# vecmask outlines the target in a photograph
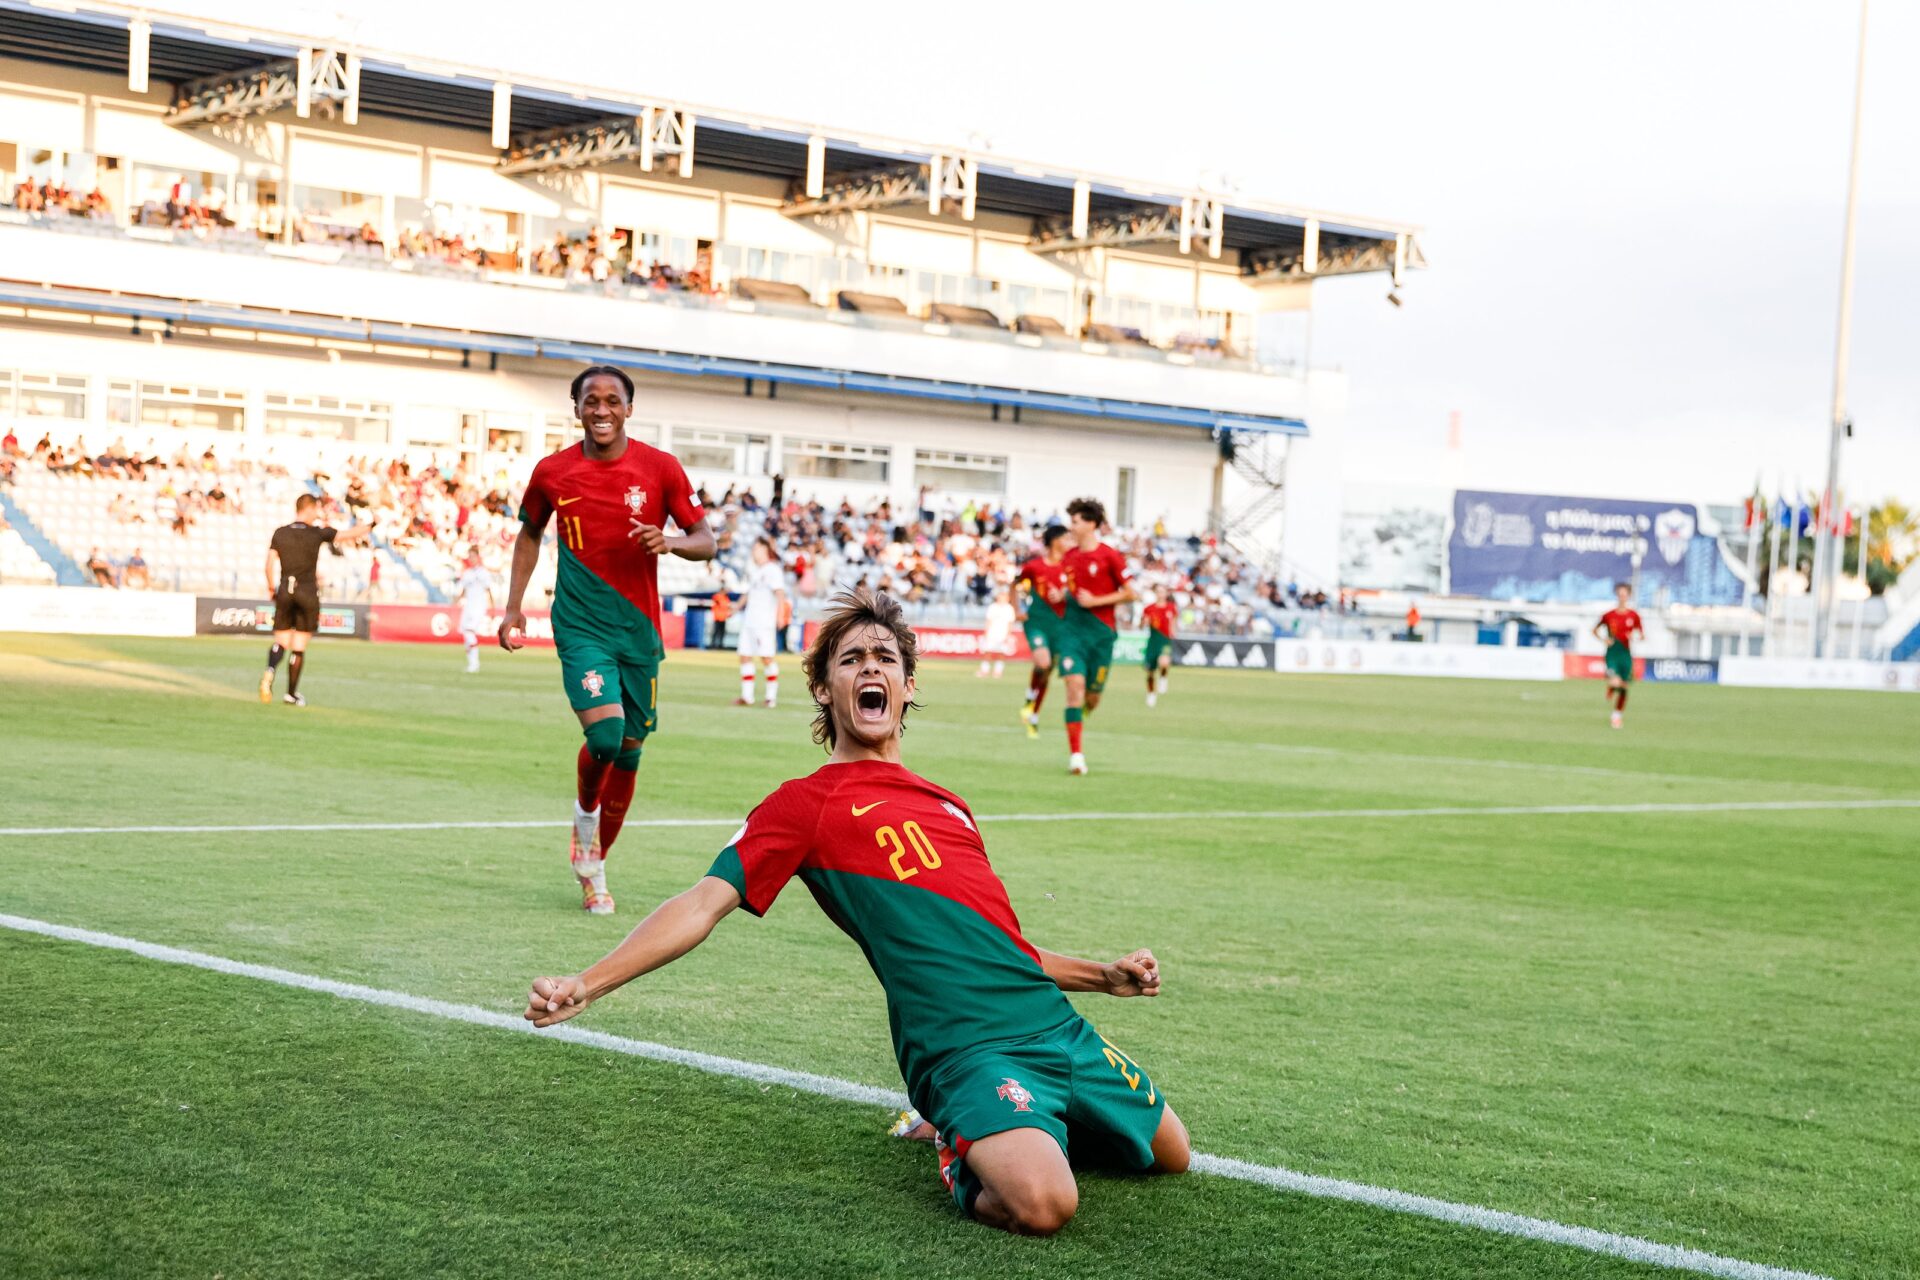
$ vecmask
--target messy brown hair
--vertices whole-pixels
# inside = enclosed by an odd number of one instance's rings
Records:
[[[915,633],[905,618],[901,604],[891,596],[861,584],[836,595],[802,661],[810,693],[815,698],[817,710],[812,730],[813,740],[831,751],[838,740],[830,702],[821,704],[818,695],[830,689],[830,670],[834,652],[850,632],[860,627],[878,627],[891,631],[899,648],[903,679],[912,681],[917,667],[917,643]],[[907,712],[919,705],[909,699],[901,713],[902,731]]]

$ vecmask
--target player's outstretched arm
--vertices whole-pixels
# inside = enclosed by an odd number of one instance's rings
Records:
[[[522,607],[523,597],[539,558],[545,522],[524,521],[515,541],[512,555],[509,586],[504,614],[498,633],[498,640],[503,649],[512,651],[523,647],[520,637],[525,632],[526,620]]]
[[[576,975],[543,977],[533,980],[524,1017],[538,1027],[551,1026],[576,1016],[595,1000],[634,979],[676,960],[705,940],[717,923],[740,904],[739,892],[725,880],[708,875],[691,888],[659,905],[612,952]]]
[[[1045,973],[1062,991],[1103,993],[1121,997],[1159,995],[1161,981],[1160,966],[1150,950],[1140,949],[1109,963],[1074,958],[1036,948]]]

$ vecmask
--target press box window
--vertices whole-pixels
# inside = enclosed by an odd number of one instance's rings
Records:
[[[1005,494],[1007,479],[1007,461],[1005,457],[923,449],[915,451],[915,478],[917,483],[932,485],[944,491],[970,493]]]
[[[783,450],[783,470],[789,480],[809,478],[885,484],[889,479],[891,450],[888,446],[832,441],[788,439]]]

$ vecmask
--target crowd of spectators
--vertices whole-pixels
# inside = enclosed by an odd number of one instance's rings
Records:
[[[56,184],[50,179],[38,185],[30,177],[22,179],[12,190],[12,206],[21,212],[37,214],[64,212],[72,216],[106,218],[111,216],[111,209],[103,192],[96,186],[90,191],[83,193],[63,183]]]

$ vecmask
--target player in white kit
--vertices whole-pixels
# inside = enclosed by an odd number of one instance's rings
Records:
[[[492,574],[483,566],[478,551],[470,551],[457,586],[461,607],[460,629],[466,648],[466,671],[475,674],[479,669],[479,635],[491,632],[489,617],[493,603]]]
[[[982,642],[982,660],[976,676],[998,678],[1004,673],[1005,658],[1010,650],[1009,638],[1016,614],[1009,593],[1001,589],[986,610],[985,631]]]
[[[764,665],[766,689],[765,706],[776,707],[778,671],[776,637],[780,617],[787,603],[783,568],[772,540],[763,536],[755,540],[750,553],[752,562],[744,585],[737,653],[740,659],[741,693],[735,705],[750,706],[754,700],[755,660]]]

